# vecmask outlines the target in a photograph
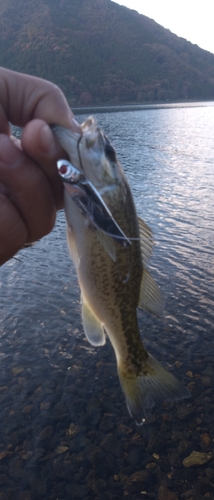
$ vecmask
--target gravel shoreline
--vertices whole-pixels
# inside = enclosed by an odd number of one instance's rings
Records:
[[[197,352],[188,371],[183,363],[177,360],[171,368],[178,377],[184,379],[192,394],[192,399],[179,403],[164,402],[162,407],[156,408],[142,427],[137,427],[128,414],[117,376],[112,347],[108,344],[100,350],[92,350],[81,334],[77,335],[72,350],[72,360],[58,356],[56,365],[44,362],[44,357],[38,355],[37,367],[31,368],[26,363],[15,365],[5,373],[5,384],[0,385],[1,417],[0,467],[0,500],[35,500],[41,498],[45,500],[90,500],[118,499],[136,500],[145,499],[171,500],[186,499],[191,500],[214,499],[213,397],[214,373],[209,356],[200,358]],[[66,352],[66,338],[63,345]]]

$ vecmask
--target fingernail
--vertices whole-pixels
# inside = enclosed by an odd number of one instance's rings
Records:
[[[54,138],[49,126],[47,125],[45,125],[41,128],[40,133],[40,147],[43,153],[50,155],[54,155],[55,151],[55,145]]]

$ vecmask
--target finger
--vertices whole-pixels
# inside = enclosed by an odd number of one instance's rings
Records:
[[[43,120],[36,119],[27,124],[23,131],[21,141],[23,150],[42,168],[51,186],[53,193],[57,210],[64,207],[63,196],[63,184],[59,175],[58,174],[56,163],[58,159],[65,158],[65,153],[56,140],[49,126]]]
[[[34,241],[42,237],[52,230],[55,221],[56,211],[55,202],[49,182],[41,169],[33,161],[26,156],[26,154],[14,145],[10,138],[4,135],[0,135],[0,181],[8,192],[10,201],[19,213],[27,231],[27,241]]]
[[[55,85],[45,80],[27,75],[8,70],[4,68],[0,68],[0,94],[1,98],[0,113],[0,132],[7,134],[9,133],[8,120],[15,125],[23,127],[29,121],[35,118],[41,118],[49,124],[53,124],[57,122],[57,124],[70,128],[80,133],[81,129],[75,120],[72,112],[61,90]]]
[[[27,239],[28,232],[24,222],[20,216],[19,212],[9,199],[0,192],[0,265],[1,265],[11,258],[16,252],[22,248],[24,244]]]

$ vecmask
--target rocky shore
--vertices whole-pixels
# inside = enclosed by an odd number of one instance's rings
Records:
[[[67,342],[65,338],[55,366],[41,351],[35,369],[26,363],[15,365],[4,373],[4,382],[2,377],[0,391],[1,413],[0,468],[0,500],[79,500],[119,500],[123,498],[127,500],[153,499],[162,500],[205,500],[214,498],[213,392],[214,373],[209,356],[200,360],[196,357],[188,371],[180,361],[176,361],[172,369],[177,376],[184,379],[193,396],[191,400],[175,404],[168,402],[153,411],[144,426],[138,428],[129,417],[119,385],[112,349],[108,343],[102,350],[91,349],[81,334],[77,336],[72,351],[72,360],[62,356],[67,350]]]

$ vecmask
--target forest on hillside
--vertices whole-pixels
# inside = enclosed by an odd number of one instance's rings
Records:
[[[48,79],[59,85],[65,93],[71,105],[110,104],[175,100],[201,100],[214,99],[214,55],[173,34],[159,25],[154,21],[134,11],[121,6],[110,0],[36,0],[27,0],[0,0],[0,65],[19,71],[28,73]]]

